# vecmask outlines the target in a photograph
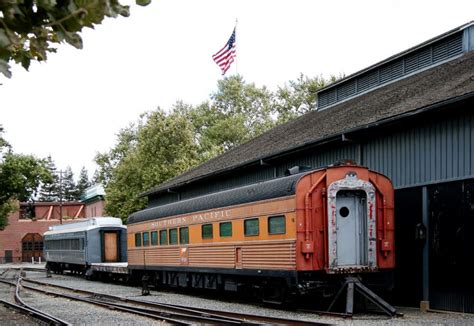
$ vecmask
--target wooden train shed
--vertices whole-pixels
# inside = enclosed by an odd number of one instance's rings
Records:
[[[396,270],[394,300],[396,304],[415,306],[422,304],[433,309],[474,312],[474,286],[470,278],[470,265],[474,258],[474,189],[474,21],[436,37],[353,74],[319,91],[318,106],[304,116],[277,127],[252,140],[146,192],[150,208],[216,192],[283,176],[288,169],[296,166],[314,168],[330,165],[340,160],[350,160],[386,175],[394,182],[395,190],[397,266]]]

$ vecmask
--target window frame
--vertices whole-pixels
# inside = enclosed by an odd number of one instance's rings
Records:
[[[205,240],[213,239],[213,224],[211,223],[201,224],[201,237],[204,241]],[[210,225],[210,235],[204,236],[205,232],[204,231],[205,227],[209,227]],[[209,231],[208,229],[207,233],[207,235]]]
[[[279,214],[281,215],[276,215],[270,216],[268,217],[267,230],[269,235],[277,235],[286,234],[286,216],[283,214]],[[270,221],[273,219],[277,219],[275,218],[283,218],[283,223],[284,231],[282,232],[271,232],[270,225],[271,225]]]
[[[187,227],[180,227],[179,230],[178,234],[179,240],[179,244],[189,244],[189,228]],[[186,230],[186,240],[187,241],[183,242],[183,236],[182,232],[184,231]]]
[[[143,247],[147,247],[150,246],[150,232],[147,231],[142,233],[142,241]]]
[[[251,237],[258,236],[260,235],[259,218],[257,217],[252,217],[254,218],[249,218],[244,220],[244,236],[247,237]],[[251,222],[249,221],[257,221],[257,233],[255,234],[248,234],[247,231],[247,222]]]
[[[219,235],[220,237],[224,237],[229,238],[227,237],[232,237],[233,233],[233,225],[232,221],[228,221],[224,222],[220,222],[219,225]],[[223,235],[222,228],[223,225],[230,225],[230,234],[226,235]]]
[[[159,242],[159,240],[158,231],[156,230],[154,231],[152,231],[150,235],[150,245],[153,246],[157,246]],[[154,236],[155,234],[155,238]]]
[[[169,245],[168,236],[168,230],[166,229],[164,229],[159,231],[159,245],[165,245],[163,246]],[[165,240],[164,243],[162,242],[163,238],[162,235],[165,235],[164,240]]]
[[[136,234],[135,232],[135,247],[142,247],[142,236],[141,232],[137,232]]]
[[[178,245],[179,243],[179,238],[178,229],[176,228],[173,228],[169,229],[169,239],[168,241],[169,245]],[[176,232],[175,236],[176,238],[176,242],[173,242],[172,239],[172,233],[173,233]]]

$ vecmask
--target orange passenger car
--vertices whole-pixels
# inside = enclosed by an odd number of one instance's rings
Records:
[[[163,285],[234,290],[251,285],[262,287],[271,298],[276,292],[297,293],[326,289],[341,275],[357,275],[367,277],[383,270],[390,270],[395,266],[394,237],[393,186],[387,177],[359,166],[345,165],[310,171],[147,209],[132,214],[128,221],[128,254],[129,268],[134,274],[150,276],[156,285]]]

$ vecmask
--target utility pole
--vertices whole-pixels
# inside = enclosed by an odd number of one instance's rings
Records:
[[[59,199],[60,217],[60,224],[62,224],[63,220],[62,204],[63,196],[63,188],[62,181],[64,171],[60,170],[58,171],[59,177]]]

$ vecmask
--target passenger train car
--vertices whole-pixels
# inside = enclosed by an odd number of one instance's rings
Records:
[[[89,269],[92,264],[108,262],[127,262],[127,245],[126,240],[127,228],[119,218],[105,217],[100,217],[78,222],[53,226],[44,235],[44,254],[46,261],[46,268],[51,271],[61,273],[66,270],[83,274]]]
[[[355,275],[367,282],[378,279],[381,272],[393,269],[395,265],[394,238],[394,199],[393,186],[387,177],[359,166],[341,165],[301,173],[147,209],[132,214],[128,220],[128,269],[133,276],[149,278],[157,286],[169,286],[235,290],[257,288],[267,300],[289,294],[299,294],[314,291],[334,291],[344,276]]]

